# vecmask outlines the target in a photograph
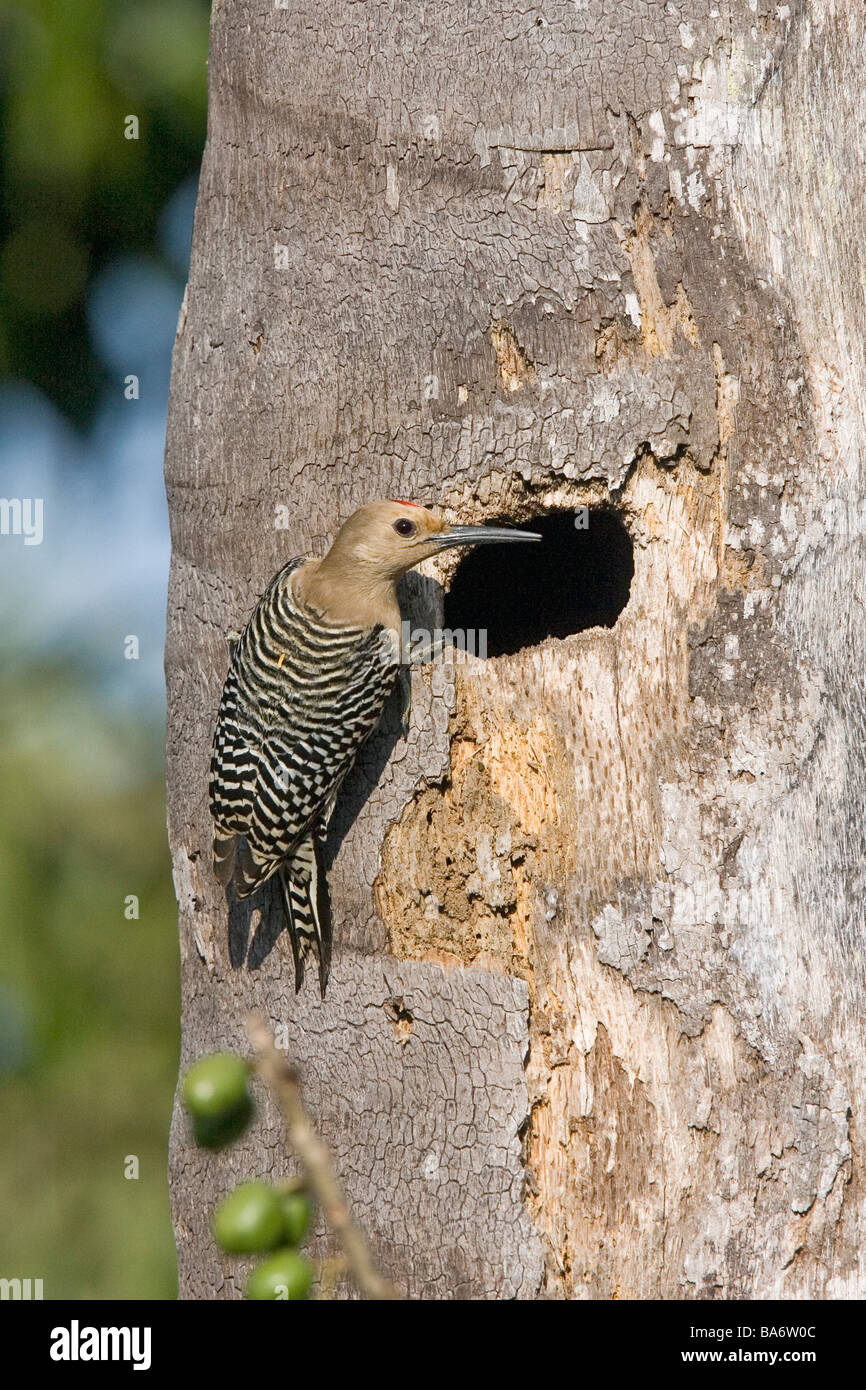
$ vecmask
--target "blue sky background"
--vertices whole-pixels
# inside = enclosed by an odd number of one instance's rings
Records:
[[[44,498],[43,544],[26,546],[22,537],[4,536],[0,545],[0,586],[3,628],[14,652],[63,653],[93,676],[96,698],[139,705],[151,715],[159,715],[164,705],[163,654],[166,588],[170,549],[162,467],[172,345],[186,278],[197,180],[189,178],[174,192],[161,218],[157,256],[128,255],[111,260],[97,275],[87,290],[86,315],[91,344],[110,379],[91,423],[79,432],[35,384],[7,377],[0,379],[0,496]],[[130,633],[141,639],[138,663],[123,658],[123,638]],[[124,399],[124,380],[130,373],[139,376],[139,400]]]
[[[177,919],[165,825],[163,653],[169,534],[163,477],[163,453],[172,346],[186,278],[197,179],[205,138],[209,4],[199,0],[0,0],[0,497],[43,499],[43,543],[0,533],[0,761],[4,770],[0,811],[0,1186],[0,1278],[43,1278],[45,1298],[174,1298],[176,1265],[166,1177],[167,1141],[178,1071],[180,1017]],[[139,638],[139,660],[124,659],[124,638]],[[125,378],[139,377],[139,399],[124,399]],[[129,1179],[127,1156],[138,1158],[138,1176]]]

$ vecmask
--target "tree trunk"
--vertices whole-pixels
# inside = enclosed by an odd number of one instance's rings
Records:
[[[307,1100],[383,1269],[415,1298],[864,1298],[858,1251],[863,1218],[864,960],[863,416],[866,385],[861,130],[866,18],[844,0],[683,0],[393,3],[223,0],[214,7],[210,65],[211,108],[189,283],[175,351],[166,466],[174,549],[169,602],[169,816],[182,941],[184,1061],[223,1044],[244,1047],[243,1016],[260,1008],[303,1073]],[[414,675],[411,734],[403,741],[392,709],[341,798],[329,847],[336,953],[326,1002],[310,980],[297,998],[276,900],[231,915],[212,874],[206,790],[210,737],[228,658],[225,632],[242,624],[269,577],[291,555],[324,551],[342,518],[378,496],[413,497],[466,522],[606,506],[627,526],[635,552],[629,602],[615,623]],[[216,1253],[207,1229],[212,1200],[240,1175],[291,1171],[275,1113],[266,1107],[250,1137],[223,1156],[196,1152],[176,1116],[170,1167],[184,1297],[239,1297],[237,1266]],[[436,617],[455,562],[408,588],[417,612]]]

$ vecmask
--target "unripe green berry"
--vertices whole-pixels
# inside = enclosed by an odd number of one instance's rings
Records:
[[[242,1184],[222,1199],[215,1211],[213,1221],[213,1232],[218,1243],[228,1254],[253,1253],[272,1249],[284,1239],[284,1220],[282,1207],[277,1193],[264,1182],[252,1181]]]
[[[275,1300],[298,1301],[308,1299],[313,1279],[313,1268],[309,1260],[288,1247],[277,1251],[253,1270],[247,1284],[246,1295],[249,1300]]]
[[[248,1067],[242,1059],[232,1053],[218,1053],[201,1058],[190,1067],[185,1076],[183,1086],[183,1098],[185,1106],[195,1119],[214,1120],[226,1118],[249,1104],[248,1081]]]
[[[285,1239],[288,1245],[295,1247],[300,1246],[308,1234],[312,1220],[312,1206],[310,1200],[303,1191],[299,1190],[280,1194],[280,1201],[283,1213]]]
[[[226,1115],[213,1118],[193,1116],[192,1121],[193,1136],[196,1144],[200,1147],[216,1151],[222,1150],[242,1136],[248,1125],[253,1112],[252,1102],[247,1098],[240,1107]]]

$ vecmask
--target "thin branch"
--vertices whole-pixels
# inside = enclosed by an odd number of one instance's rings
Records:
[[[277,1049],[271,1030],[260,1016],[253,1014],[246,1021],[247,1034],[258,1055],[256,1066],[259,1075],[276,1095],[285,1118],[290,1144],[303,1166],[309,1185],[344,1252],[349,1271],[360,1292],[370,1300],[391,1300],[403,1298],[395,1286],[381,1276],[374,1265],[365,1234],[353,1221],[347,1201],[335,1176],[329,1152],[317,1133],[304,1108],[297,1074],[284,1054]]]

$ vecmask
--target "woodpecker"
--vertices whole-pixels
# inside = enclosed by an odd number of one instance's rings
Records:
[[[296,989],[302,985],[306,958],[315,946],[323,999],[328,978],[331,949],[330,905],[322,855],[327,826],[341,785],[363,744],[378,724],[401,665],[397,580],[414,565],[447,549],[484,543],[540,540],[538,534],[500,527],[451,526],[430,510],[408,501],[377,501],[361,507],[342,526],[325,558],[293,558],[274,576],[233,647],[213,738],[209,793],[214,830],[213,857],[215,877],[243,900],[277,875],[294,958]]]

